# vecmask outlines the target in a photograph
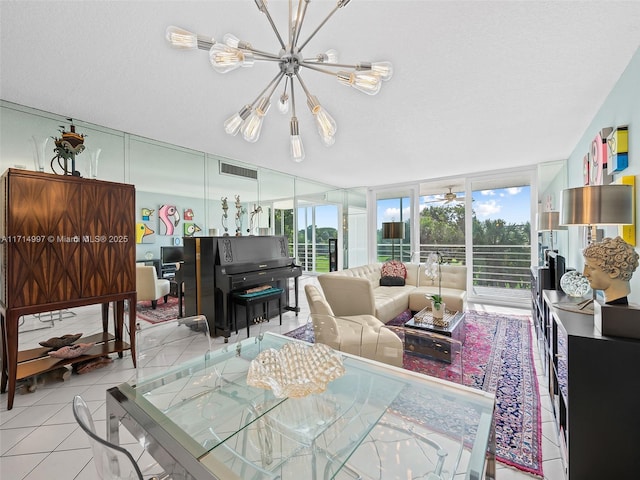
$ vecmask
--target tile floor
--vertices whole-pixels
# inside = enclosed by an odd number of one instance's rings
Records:
[[[87,439],[77,425],[73,416],[71,402],[74,395],[81,394],[92,411],[98,432],[106,431],[105,392],[107,388],[129,380],[136,374],[130,358],[126,353],[123,359],[115,359],[113,363],[104,368],[81,375],[72,375],[66,382],[49,382],[39,386],[34,393],[16,393],[13,410],[6,410],[6,394],[0,395],[0,477],[4,480],[93,480],[98,478]],[[55,315],[52,328],[50,322],[43,323],[44,318],[27,317],[21,328],[20,349],[35,347],[38,341],[67,333],[96,333],[101,330],[100,309],[97,305],[74,309],[75,316],[64,315],[61,320]],[[541,388],[544,473],[545,480],[560,480],[564,479],[548,393],[544,391],[545,379],[539,376]],[[285,333],[307,322],[308,309],[302,288],[305,282],[316,282],[315,277],[305,277],[301,282],[301,312],[297,317],[291,312],[284,313],[282,326],[272,319],[268,324],[259,325],[265,331]],[[510,467],[497,463],[497,480],[522,480],[536,478]],[[526,310],[475,304],[470,304],[468,309],[529,314]],[[132,437],[121,433],[121,441],[136,455],[142,450]],[[231,335],[230,343],[246,337],[246,331],[240,330],[238,335]],[[222,337],[213,338],[215,347],[223,345]],[[538,359],[535,367],[541,372],[540,364]],[[45,327],[40,330],[25,331],[37,327]]]

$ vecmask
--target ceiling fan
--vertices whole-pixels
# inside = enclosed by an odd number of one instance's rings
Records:
[[[425,203],[439,203],[443,202],[447,204],[454,202],[460,202],[464,201],[465,197],[459,197],[456,193],[452,192],[452,187],[448,187],[449,191],[443,194],[441,198],[436,198]]]

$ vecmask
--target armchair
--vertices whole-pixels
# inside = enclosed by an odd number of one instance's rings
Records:
[[[310,310],[316,342],[323,343],[337,350],[375,360],[392,365],[402,367],[403,363],[403,344],[401,340],[393,331],[386,329],[381,321],[371,315],[335,316],[330,306],[316,286],[307,284],[305,290]]]
[[[154,266],[149,266],[140,264],[136,264],[136,283],[137,301],[151,301],[153,310],[157,307],[157,299],[164,297],[164,301],[166,304],[170,291],[170,284],[169,280],[162,279],[158,279],[156,270]]]

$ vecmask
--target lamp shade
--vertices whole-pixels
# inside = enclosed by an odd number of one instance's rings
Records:
[[[560,213],[556,211],[548,211],[540,213],[538,220],[538,231],[548,231],[561,230],[565,230],[568,228],[566,226],[560,225]]]
[[[404,239],[404,222],[382,222],[382,233],[383,239]]]
[[[563,190],[561,196],[561,225],[621,225],[633,223],[633,189],[631,185],[612,184],[608,185],[597,185],[572,188]]]

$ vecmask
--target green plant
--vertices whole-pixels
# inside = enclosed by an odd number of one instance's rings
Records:
[[[433,302],[433,305],[435,309],[439,310],[443,302],[443,299],[441,295],[439,294],[434,294],[429,297]]]

